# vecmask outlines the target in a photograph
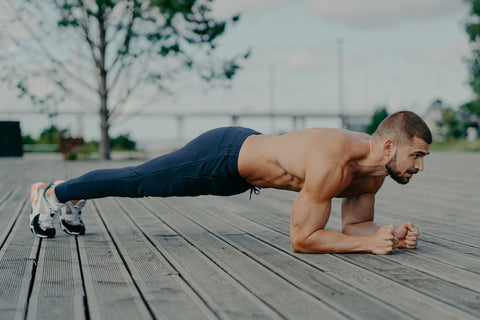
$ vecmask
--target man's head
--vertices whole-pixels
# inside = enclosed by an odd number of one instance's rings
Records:
[[[419,116],[412,112],[406,111],[402,111],[393,114],[383,120],[373,135],[373,139],[382,146],[386,162],[385,167],[390,176],[399,183],[404,184],[408,183],[413,174],[423,170],[423,158],[429,154],[429,146],[432,142],[432,135],[427,125]]]

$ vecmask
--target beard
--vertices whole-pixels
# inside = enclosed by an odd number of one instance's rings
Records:
[[[403,185],[408,183],[410,179],[411,175],[409,178],[401,174],[403,173],[397,169],[397,161],[396,154],[397,156],[396,152],[394,156],[391,160],[389,160],[385,166],[391,178],[398,183]],[[418,170],[415,171],[409,170],[405,172],[407,173],[414,174],[418,172]]]

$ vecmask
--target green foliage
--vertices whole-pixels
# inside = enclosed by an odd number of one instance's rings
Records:
[[[149,54],[154,53],[161,57],[174,56],[179,60],[183,60],[183,65],[189,69],[195,63],[202,78],[210,80],[217,79],[231,79],[233,75],[240,67],[239,60],[248,58],[248,53],[217,63],[204,63],[191,55],[191,49],[195,47],[209,55],[216,47],[216,40],[225,33],[228,23],[238,23],[240,16],[236,15],[226,20],[215,19],[212,15],[211,0],[153,0],[149,1],[129,0],[97,0],[91,5],[87,5],[81,0],[65,0],[63,4],[56,6],[62,18],[58,22],[59,27],[76,29],[84,36],[92,51],[98,66],[105,66],[99,59],[101,55],[98,49],[112,50],[118,54],[113,60],[117,66],[131,65],[133,59]],[[92,35],[101,33],[116,35],[113,41],[102,43]],[[152,79],[152,75],[159,74],[151,69],[147,78]],[[86,21],[95,21],[96,30]],[[165,76],[153,77],[158,80],[166,78]],[[169,73],[165,69],[162,74]],[[155,61],[153,55],[151,61]]]
[[[53,125],[50,126],[50,127],[42,131],[39,138],[37,143],[40,144],[57,144],[60,142],[60,138],[69,131],[67,130],[69,129],[60,129]]]
[[[389,115],[385,107],[381,107],[383,108],[378,108],[374,113],[372,117],[372,120],[370,124],[367,128],[367,134],[372,135],[376,130],[381,122]]]
[[[32,103],[53,114],[64,101],[78,96],[93,105],[98,101],[101,129],[100,157],[108,160],[110,151],[109,130],[112,121],[129,99],[144,92],[150,92],[155,95],[168,90],[171,81],[185,69],[195,71],[201,79],[222,85],[232,79],[242,67],[242,62],[250,56],[248,51],[225,58],[214,57],[213,53],[217,47],[217,42],[230,26],[240,21],[239,14],[225,19],[216,18],[213,14],[212,7],[213,0],[58,0],[53,1],[35,0],[23,0],[18,7],[18,14],[11,21],[27,22],[38,23],[32,26],[39,48],[33,53],[35,62],[22,72],[17,72],[16,63],[4,63],[7,77],[17,88],[20,96],[30,99]],[[90,77],[71,71],[76,69],[67,61],[76,61],[80,56],[84,61],[77,61],[80,66],[95,66]],[[55,10],[49,17],[54,17],[55,24],[61,30],[53,30],[50,20],[38,14],[32,20],[32,13]],[[11,40],[19,44],[25,44],[22,50],[29,53],[28,43],[21,38]],[[34,84],[43,80],[45,84],[40,92]],[[73,42],[61,48],[68,40]],[[79,48],[73,54],[71,47]]]
[[[66,160],[85,160],[90,159],[91,155],[99,150],[99,143],[96,141],[89,141],[91,142],[87,142],[81,146],[75,151],[71,152],[68,153],[65,157]]]
[[[468,107],[470,111],[480,116],[480,41],[480,0],[463,0],[469,5],[469,16],[466,21],[465,26],[465,30],[469,38],[472,48],[471,58],[468,59],[470,77],[469,82],[472,88],[476,98]]]
[[[36,140],[29,135],[26,135],[22,136],[22,143],[25,144],[36,144],[37,142]]]
[[[117,137],[113,139],[111,139],[111,142],[112,150],[117,151],[132,151],[136,150],[136,142],[130,139],[129,133],[124,135],[120,135]]]
[[[53,125],[41,132],[40,136],[37,140],[29,135],[22,136],[23,144],[49,144],[58,145],[62,136],[65,137],[68,133],[68,129],[60,129]],[[88,159],[90,155],[99,151],[99,141],[91,141],[85,143],[73,151],[67,153],[65,158],[69,160],[84,159]],[[123,134],[111,139],[111,146],[113,151],[136,151],[136,142],[130,139],[130,134]]]
[[[451,108],[446,108],[442,110],[442,121],[438,122],[439,127],[443,129],[443,133],[445,140],[449,141],[455,139],[462,137],[464,129],[463,124],[458,118],[458,113]]]
[[[67,160],[85,160],[90,159],[91,155],[99,151],[99,142],[95,141],[91,141],[85,143],[76,150],[67,154],[65,158]],[[136,142],[130,139],[130,134],[123,134],[111,139],[111,146],[113,151],[136,151]]]
[[[40,135],[38,139],[33,138],[31,135],[26,135],[22,136],[23,144],[57,144],[60,142],[60,138],[64,135],[68,133],[68,129],[60,129],[55,126],[56,125],[51,125],[51,126],[43,130]]]
[[[477,100],[469,102],[461,106],[460,105],[460,110],[464,112],[470,112],[479,116],[480,116],[480,100],[477,99]]]

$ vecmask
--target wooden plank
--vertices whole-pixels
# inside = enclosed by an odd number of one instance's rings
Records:
[[[28,216],[31,211],[29,196],[30,187],[32,180],[52,171],[41,163],[34,169],[27,161],[16,159],[12,161],[2,161],[1,169],[9,171],[4,176],[1,184],[2,196],[0,207],[0,245],[1,249],[0,254],[0,267],[7,278],[2,278],[0,287],[8,286],[9,290],[0,290],[2,294],[0,299],[5,305],[3,305],[0,318],[25,319],[27,312],[31,287],[36,271],[37,258],[40,245],[40,239],[33,236],[30,232],[28,226]],[[16,297],[17,301],[12,301]]]
[[[15,223],[4,244],[0,251],[0,318],[5,319],[24,319],[26,314],[31,281],[35,273],[36,259],[40,242],[38,238],[33,237],[29,230],[22,223]],[[25,196],[20,203],[16,204],[21,214],[20,221],[27,221],[25,216],[29,214],[29,210],[25,205],[27,200]],[[14,216],[17,213],[13,212]]]
[[[189,284],[221,319],[276,319],[281,316],[269,306],[259,299],[250,291],[231,277],[229,273],[208,256],[199,248],[171,229],[174,236],[163,230],[167,225],[159,220],[154,213],[162,216],[166,209],[161,206],[147,212],[142,205],[143,211],[137,208],[142,203],[122,199],[122,205],[130,212],[136,212],[131,218],[144,234],[167,258]]]
[[[29,167],[25,167],[23,162],[16,162],[5,166],[1,166],[2,169],[12,173],[7,180],[2,180],[2,184],[0,184],[0,249],[4,242],[9,235],[13,226],[17,223],[24,223],[24,221],[17,221],[21,212],[20,207],[26,206],[29,214],[31,210],[30,200],[28,202],[31,183],[31,179],[40,176]]]
[[[191,315],[190,308],[198,308],[198,315],[209,318],[234,319],[261,318],[303,318],[315,316],[313,310],[320,310],[326,317],[375,318],[383,306],[392,306],[390,317],[478,319],[479,274],[480,250],[478,228],[480,217],[475,213],[480,201],[477,196],[480,184],[479,154],[432,154],[432,164],[405,188],[388,181],[377,198],[377,220],[381,223],[397,223],[403,220],[413,220],[421,227],[421,240],[417,251],[398,250],[393,256],[377,257],[366,254],[334,255],[299,255],[291,252],[288,235],[289,212],[295,193],[275,190],[264,190],[249,202],[247,193],[237,197],[221,198],[209,197],[194,199],[103,200],[98,202],[102,218],[97,217],[91,201],[86,209],[87,236],[78,238],[78,258],[75,238],[64,235],[60,232],[57,239],[44,241],[34,237],[28,229],[29,203],[27,197],[30,185],[37,180],[49,181],[62,176],[73,176],[100,167],[123,167],[128,163],[79,162],[71,163],[39,157],[28,157],[24,159],[1,159],[0,174],[3,180],[0,186],[0,271],[0,318],[17,318],[54,317],[56,312],[69,305],[73,314],[98,319],[114,317],[161,318],[163,312],[169,318]],[[155,300],[175,300],[179,291],[187,294],[180,300],[191,304],[179,310],[161,308],[155,313]],[[152,262],[169,263],[177,271],[170,275],[156,274]],[[328,228],[340,230],[339,203],[336,199]],[[158,277],[176,278],[178,291],[163,290],[174,282],[165,285],[154,280]],[[292,309],[286,302],[288,293],[304,304]],[[83,276],[88,314],[83,309],[81,282]],[[373,310],[361,310],[362,302]],[[394,317],[400,310],[406,310],[400,317]],[[55,295],[69,298],[54,299]]]
[[[479,273],[478,266],[480,263],[480,249],[441,237],[427,233],[422,230],[420,237],[419,243],[416,250],[412,251],[407,251],[421,259],[429,258],[426,262],[434,265],[430,268],[425,264],[416,263],[411,266],[414,267],[418,264],[423,267],[423,270],[427,272],[435,270],[438,267],[443,267],[441,264],[456,268],[458,269],[445,272],[436,273],[441,277],[445,273],[447,277],[454,276],[449,273],[454,273],[466,271],[477,274]],[[472,282],[466,280],[467,286],[473,285],[472,289],[479,287],[474,285],[479,282],[476,280],[472,280]],[[392,219],[382,218],[383,224],[393,223]],[[339,231],[339,227],[334,227],[330,229]],[[339,218],[334,218],[331,220],[336,220],[337,224],[339,222]],[[471,275],[467,274],[466,276],[467,280]],[[440,266],[436,266],[440,263]]]
[[[405,201],[395,201],[394,197],[387,198],[379,195],[376,208],[377,212],[389,212],[388,216],[394,216],[399,219],[408,220],[415,220],[418,224],[429,225],[433,225],[438,228],[449,230],[459,234],[463,234],[467,237],[478,237],[475,227],[480,221],[477,217],[473,209],[467,209],[479,206],[472,202],[461,201],[456,207],[451,207],[441,201],[433,199],[415,200],[411,200],[406,203]],[[405,197],[405,199],[415,199],[411,198]],[[478,188],[480,191],[480,184]]]
[[[28,319],[86,319],[86,313],[83,304],[83,299],[84,295],[77,254],[75,238],[71,236],[59,234],[55,239],[45,239],[41,241],[41,246],[37,266],[35,279],[29,302]]]
[[[412,316],[421,315],[432,317],[444,317],[448,314],[454,318],[475,318],[470,309],[466,312],[459,310],[450,304],[439,301],[435,295],[426,295],[409,286],[397,281],[392,277],[388,277],[388,269],[368,268],[354,261],[347,261],[344,256],[348,257],[352,255],[304,255],[291,253],[288,234],[283,234],[272,230],[245,218],[245,208],[240,209],[240,213],[235,213],[236,205],[222,204],[215,201],[202,202],[218,207],[223,207],[224,211],[215,217],[245,231],[250,235],[268,244],[273,248],[289,253],[307,263],[327,272],[336,279],[346,281],[360,290],[366,292],[402,309],[411,311]],[[372,264],[378,263],[378,257],[368,254],[358,254],[366,259],[373,260]],[[230,199],[217,198],[221,203]],[[404,268],[404,273],[409,271]],[[434,290],[428,292],[433,294]]]
[[[155,201],[153,207],[166,205],[169,209],[162,212],[161,216],[157,214],[158,218],[172,226],[190,242],[199,248],[240,283],[250,290],[253,294],[276,310],[286,318],[311,318],[321,314],[328,318],[345,318],[340,312],[331,308],[323,302],[313,297],[304,291],[294,286],[245,255],[215,236],[211,234],[178,213],[182,213],[181,200],[173,199],[148,199]],[[149,200],[147,204],[153,208]],[[196,213],[191,211],[192,216]]]
[[[439,238],[439,240],[443,239],[472,247],[480,248],[479,242],[480,238],[476,231],[470,231],[458,226],[454,223],[446,223],[442,222],[443,218],[440,214],[434,217],[424,217],[418,216],[414,217],[403,214],[391,209],[392,205],[388,206],[378,206],[377,210],[382,213],[377,215],[376,221],[390,223],[394,222],[398,223],[404,221],[412,221],[419,227],[421,234],[427,234]],[[472,225],[476,225],[476,223],[472,221]]]
[[[83,275],[90,319],[117,319],[122,318],[151,319],[152,317],[135,286],[116,249],[114,244],[105,229],[92,202],[88,202],[84,211],[90,213],[82,216],[89,234],[83,237],[79,237],[78,243],[80,255],[81,267]]]
[[[323,271],[306,264],[287,253],[274,249],[269,245],[252,236],[237,232],[236,233],[219,231],[218,224],[224,224],[223,229],[228,224],[201,211],[197,211],[189,218],[196,221],[201,221],[203,226],[234,247],[295,286],[307,292],[350,317],[358,319],[373,319],[381,317],[391,317],[399,319],[412,317],[394,305],[383,303],[373,296],[354,288],[350,284],[331,277]],[[191,205],[198,206],[200,201],[191,200]],[[211,207],[206,212],[212,212]]]
[[[192,292],[185,292],[188,287],[182,280],[179,274],[161,254],[142,234],[125,214],[122,207],[118,206],[116,200],[105,199],[96,203],[101,217],[135,283],[155,317],[166,319],[194,318],[199,319],[213,317],[211,311],[203,305],[199,299],[192,299]],[[177,310],[182,310],[181,314]]]
[[[444,303],[455,307],[475,316],[480,316],[480,296],[477,292],[448,281],[441,279],[421,271],[401,265],[390,260],[393,258],[377,257],[371,257],[360,254],[353,254],[351,255],[342,255],[340,258],[351,263],[375,272],[380,274],[384,277],[443,302]],[[403,252],[406,256],[409,253]]]
[[[0,227],[0,248],[2,248],[6,240],[10,234],[14,226],[18,221],[20,215],[22,211],[23,207],[30,213],[30,203],[25,195],[23,186],[19,185],[14,188],[1,200],[0,205]]]
[[[480,274],[477,267],[480,263],[480,250],[474,247],[463,245],[442,237],[426,234],[422,231],[421,238],[417,250],[409,251],[407,255],[397,255],[385,256],[384,258],[399,264],[430,275],[454,284],[458,286],[479,292]],[[389,217],[384,217],[379,220],[388,220],[385,224],[389,223],[393,223],[393,219]],[[333,218],[338,223],[339,223],[339,218]],[[443,234],[444,231],[437,231]],[[454,233],[451,234],[455,237]]]

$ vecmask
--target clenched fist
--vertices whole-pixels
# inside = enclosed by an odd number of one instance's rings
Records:
[[[419,233],[418,228],[414,226],[412,222],[404,222],[406,223],[401,223],[397,228],[396,230],[398,235],[399,242],[397,246],[397,247],[402,248],[412,249],[416,248],[418,241]]]
[[[370,237],[371,243],[370,241],[371,247],[371,253],[376,254],[390,254],[393,250],[399,243],[397,231],[395,230],[394,225],[387,225],[379,228],[375,234]]]

